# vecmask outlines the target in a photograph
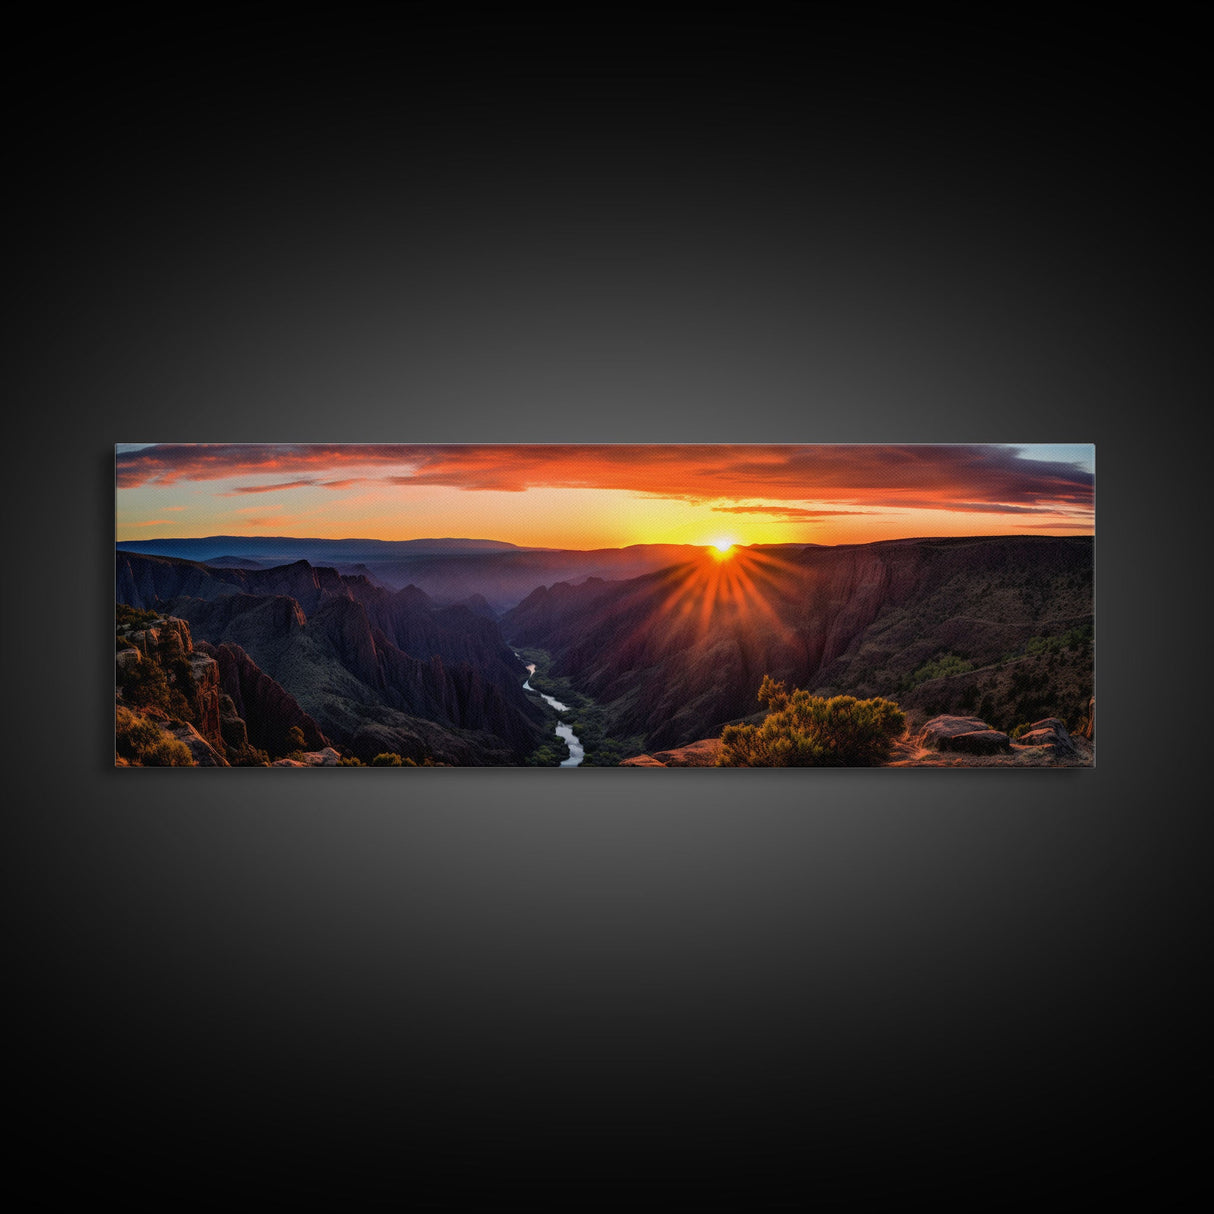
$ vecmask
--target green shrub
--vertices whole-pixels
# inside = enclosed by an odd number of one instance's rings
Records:
[[[122,705],[117,705],[115,711],[115,749],[117,754],[134,765],[151,766],[195,766],[194,758],[187,745],[164,731],[158,723]]]
[[[157,723],[120,705],[115,710],[115,747],[118,753],[125,758],[139,760],[143,754],[157,744],[164,735],[162,730]]]
[[[569,750],[566,744],[560,738],[554,738],[552,742],[544,743],[531,753],[525,761],[525,765],[545,767],[557,766],[569,756]],[[561,748],[558,753],[557,746]]]
[[[142,762],[144,766],[194,766],[194,760],[189,748],[180,740],[165,734],[159,742],[143,753]]]
[[[116,603],[115,614],[115,628],[142,628],[154,623],[161,618],[156,611],[136,609],[126,604]]]
[[[269,767],[271,762],[267,751],[250,746],[237,752],[229,749],[227,756],[230,765],[236,767]]]
[[[399,753],[383,752],[374,757],[371,762],[371,766],[378,767],[399,767],[404,765],[404,761]],[[416,764],[410,762],[411,766]]]
[[[903,681],[903,690],[909,690],[926,681],[968,672],[973,669],[973,662],[951,653],[944,653],[921,666]]]
[[[841,767],[872,766],[888,759],[892,743],[905,729],[905,715],[895,702],[881,698],[859,700],[851,696],[820,697],[798,688],[789,693],[782,682],[776,682],[765,676],[757,698],[771,709],[762,725],[730,725],[722,732],[723,749],[716,766],[820,766]]]
[[[160,665],[152,660],[145,659],[118,670],[116,678],[117,685],[121,690],[125,701],[136,706],[167,708],[170,700],[170,691],[166,674]]]

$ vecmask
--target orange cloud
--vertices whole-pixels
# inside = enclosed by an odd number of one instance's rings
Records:
[[[1092,508],[1094,475],[1075,464],[1022,457],[1015,447],[984,445],[418,445],[352,444],[318,445],[197,444],[153,446],[116,455],[117,487],[167,486],[186,481],[285,476],[294,478],[267,485],[248,483],[231,492],[254,493],[315,485],[338,488],[366,478],[399,486],[449,486],[468,490],[520,492],[535,487],[617,489],[644,495],[702,503],[762,499],[804,510],[794,503],[837,502],[846,507],[884,506],[1012,513]],[[732,507],[738,512],[761,512],[759,507]]]
[[[715,512],[739,514],[751,514],[783,519],[790,521],[802,521],[841,516],[867,516],[874,512],[866,510],[816,509],[774,505],[745,505],[723,506],[716,505],[710,508]]]

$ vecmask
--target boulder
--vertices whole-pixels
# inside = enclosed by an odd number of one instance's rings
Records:
[[[956,734],[941,739],[937,749],[980,755],[1010,752],[1010,741],[1006,733],[988,728]]]
[[[340,755],[336,750],[330,747],[326,747],[321,750],[301,753],[302,766],[337,766]]]
[[[155,656],[163,665],[175,658],[188,657],[193,650],[192,639],[188,623],[184,620],[174,617],[162,617],[154,625],[131,632],[126,639],[139,647],[148,656]]]
[[[1022,746],[1043,747],[1055,754],[1066,755],[1073,755],[1077,753],[1076,747],[1063,723],[1056,718],[1048,718],[1034,723],[1019,736],[1018,743]]]
[[[989,731],[991,727],[979,718],[942,715],[929,720],[915,739],[920,745],[940,749],[942,740],[969,733]]]

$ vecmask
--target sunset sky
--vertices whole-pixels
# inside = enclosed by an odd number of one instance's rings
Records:
[[[119,541],[216,535],[399,539],[454,537],[503,540],[522,546],[585,549],[644,543],[851,543],[912,536],[1023,534],[1091,534],[1094,530],[1094,445],[1086,444],[848,446],[844,445],[614,445],[116,444],[116,537]]]

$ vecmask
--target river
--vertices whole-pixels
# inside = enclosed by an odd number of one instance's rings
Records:
[[[581,764],[584,758],[584,749],[571,727],[562,721],[555,726],[555,733],[567,742],[570,752],[570,757],[559,764],[560,767],[575,767]],[[529,679],[536,669],[535,664],[527,664],[528,677],[523,686],[524,690],[533,691],[560,713],[569,711],[569,707],[554,698],[531,687]]]

